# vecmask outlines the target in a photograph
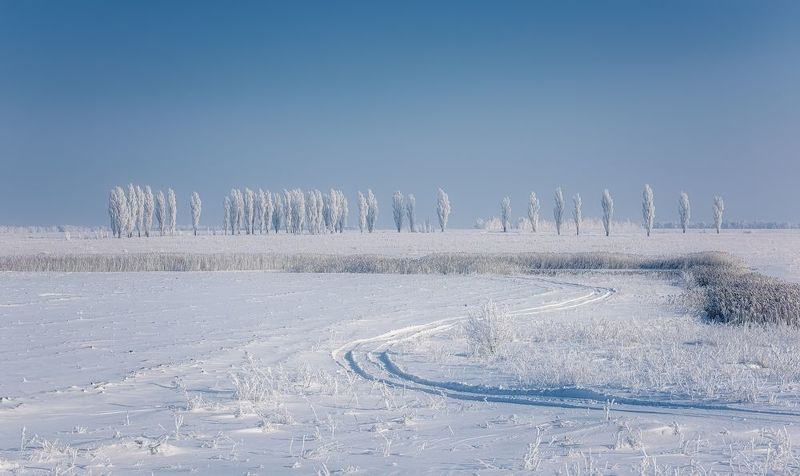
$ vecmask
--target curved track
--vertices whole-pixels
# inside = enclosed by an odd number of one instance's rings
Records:
[[[447,331],[465,320],[468,316],[446,318],[423,324],[399,328],[374,337],[355,340],[347,343],[332,352],[332,356],[340,365],[365,379],[396,387],[463,400],[586,409],[590,408],[601,409],[611,401],[615,402],[615,411],[624,411],[640,413],[669,413],[674,409],[685,415],[688,409],[703,412],[745,413],[768,420],[800,416],[795,412],[774,411],[706,402],[676,402],[665,400],[652,400],[623,397],[583,388],[569,387],[550,389],[528,389],[466,384],[458,382],[431,379],[408,372],[392,359],[391,348],[400,343],[414,340],[423,336]],[[612,288],[592,286],[546,278],[529,277],[540,284],[557,289],[576,288],[585,291],[576,296],[572,293],[560,301],[509,311],[513,317],[523,317],[564,311],[583,306],[600,304],[617,292]]]

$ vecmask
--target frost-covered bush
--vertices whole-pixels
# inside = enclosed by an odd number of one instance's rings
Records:
[[[736,266],[739,262],[724,253],[707,252],[669,257],[647,257],[629,254],[598,252],[572,253],[504,253],[492,254],[450,253],[432,254],[421,257],[389,257],[373,255],[332,255],[248,253],[153,253],[142,253],[54,255],[41,254],[0,256],[0,271],[120,272],[125,271],[210,271],[265,270],[326,273],[456,274],[526,274],[555,270],[584,270],[620,269],[643,270],[688,270],[701,266]]]
[[[703,310],[708,318],[715,321],[737,324],[750,323],[778,323],[800,325],[800,285],[783,281],[756,273],[746,271],[739,267],[697,266],[687,272],[689,283],[693,286],[688,295],[689,304],[698,307]]]
[[[545,317],[526,321],[526,326],[518,328],[514,339],[502,349],[503,358],[492,361],[491,373],[509,376],[521,387],[532,389],[549,389],[571,387],[597,390],[600,394],[621,397],[656,398],[662,402],[664,397],[691,401],[700,399],[724,402],[770,402],[776,394],[792,394],[800,390],[800,328],[793,326],[763,326],[759,325],[729,326],[710,324],[688,316],[677,316],[642,320],[623,320],[604,318],[574,320],[557,317]],[[471,349],[470,342],[465,342],[466,348]]]
[[[514,336],[513,328],[508,313],[491,300],[487,300],[477,311],[471,312],[469,318],[464,321],[464,334],[473,355],[486,357],[496,355],[503,346],[513,340]]]

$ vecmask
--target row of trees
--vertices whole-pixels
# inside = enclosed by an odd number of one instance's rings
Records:
[[[119,185],[109,192],[108,209],[112,234],[117,237],[131,237],[136,233],[138,237],[144,235],[149,237],[152,230],[154,214],[160,235],[167,233],[174,233],[176,229],[177,217],[176,195],[170,187],[165,195],[163,191],[154,194],[150,186],[141,187],[137,185],[129,184],[127,192]],[[200,204],[198,195],[197,200],[197,219],[199,222],[199,210]]]
[[[399,232],[403,231],[404,219],[407,223],[409,231],[414,232],[418,231],[416,216],[416,200],[413,194],[409,194],[406,198],[400,191],[396,191],[393,196],[393,217],[396,229]],[[444,190],[440,188],[437,194],[437,205],[436,210],[439,223],[439,227],[442,232],[446,230],[451,208],[448,195]],[[430,231],[430,224],[426,222],[423,226],[424,231]]]
[[[642,209],[643,225],[649,237],[654,224],[655,212],[654,192],[649,184],[645,184],[642,196]],[[606,237],[610,235],[614,208],[614,202],[609,190],[605,189],[601,195],[602,221]],[[554,206],[553,213],[557,234],[560,235],[564,219],[566,205],[562,190],[559,186],[554,192]],[[678,203],[678,209],[681,226],[684,234],[688,226],[691,214],[691,208],[688,193],[681,192]],[[528,217],[533,233],[538,230],[540,203],[534,191],[530,193],[528,208]],[[502,199],[500,206],[500,217],[503,233],[510,229],[511,212],[511,198],[507,196]],[[572,216],[575,226],[576,234],[580,235],[582,219],[582,200],[580,194],[575,194],[572,198],[573,203]],[[712,204],[715,229],[719,233],[721,228],[724,209],[724,202],[721,196],[715,196]]]
[[[329,193],[324,194],[319,190],[304,191],[300,189],[286,190],[276,193],[259,189],[255,191],[248,188],[242,190],[234,188],[224,199],[223,205],[224,209],[223,229],[231,234],[251,234],[277,232],[283,229],[288,233],[298,234],[305,232],[313,234],[342,232],[346,226],[349,208],[347,199],[341,190],[331,189]]]
[[[347,224],[349,210],[347,198],[341,190],[333,189],[324,194],[319,190],[304,191],[300,189],[287,190],[274,194],[269,191],[233,188],[224,199],[224,212],[223,229],[231,234],[249,234],[277,232],[282,229],[289,233],[342,233]],[[119,185],[109,192],[108,209],[112,233],[115,237],[150,236],[154,215],[161,235],[176,233],[177,209],[175,192],[169,187],[165,196],[163,191],[154,194],[149,186],[128,185],[127,192]],[[415,196],[397,191],[392,198],[393,219],[399,233],[407,222],[409,231],[418,231]],[[366,195],[358,191],[359,228],[362,233],[374,231],[379,211],[378,200],[369,188]],[[655,209],[653,189],[646,183],[642,195],[642,218],[648,237],[654,225]],[[441,187],[438,191],[436,209],[441,232],[446,230],[451,208],[448,194]],[[602,221],[606,236],[610,235],[615,202],[607,188],[601,195]],[[566,204],[562,191],[559,186],[555,191],[553,215],[557,232],[560,236],[564,221]],[[682,230],[686,232],[691,216],[691,206],[688,194],[681,191],[678,202],[678,213]],[[540,202],[535,193],[530,192],[528,208],[528,217],[533,233],[539,228]],[[203,203],[198,193],[193,191],[189,200],[193,230],[197,235]],[[579,193],[572,196],[572,216],[577,235],[581,233],[582,213],[582,199]],[[511,212],[511,198],[507,196],[501,200],[501,223],[504,233],[510,228]],[[722,225],[724,202],[721,197],[715,196],[713,202],[714,224],[718,234]],[[430,224],[424,224],[423,229],[430,232]]]

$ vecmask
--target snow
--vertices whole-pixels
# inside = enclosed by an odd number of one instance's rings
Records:
[[[264,272],[168,273],[5,273],[0,273],[0,471],[35,473],[49,470],[102,473],[196,472],[201,474],[452,473],[508,474],[526,471],[607,474],[735,472],[740,473],[794,473],[800,471],[798,452],[791,444],[800,437],[800,385],[797,330],[774,328],[775,336],[758,329],[709,326],[676,304],[681,282],[672,273],[563,273],[552,276],[307,274]],[[759,270],[800,281],[800,233],[792,231],[725,231],[721,234],[656,230],[648,240],[641,234],[563,236],[469,231],[414,234],[390,232],[308,236],[184,236],[143,239],[64,239],[58,235],[0,235],[2,254],[147,252],[151,251],[316,253],[410,255],[447,251],[614,251],[659,255],[706,250],[729,251]],[[517,338],[494,357],[471,356],[462,330],[466,317],[489,298],[507,310]]]
[[[560,237],[548,228],[549,224],[542,224],[543,232],[535,233],[514,230],[508,233],[473,230],[449,230],[444,233],[411,233],[382,230],[371,234],[348,231],[342,234],[302,235],[281,234],[228,236],[203,234],[197,237],[191,236],[191,230],[182,230],[179,236],[124,239],[96,239],[94,234],[72,232],[70,240],[57,233],[0,233],[0,255],[39,254],[103,254],[155,252],[230,253],[305,253],[346,255],[371,254],[394,256],[420,256],[432,253],[455,252],[487,253],[536,251],[541,252],[561,252],[602,251],[652,255],[666,255],[705,251],[724,251],[739,257],[759,271],[800,283],[800,230],[724,230],[718,235],[712,230],[689,229],[685,235],[678,230],[654,230],[651,237],[646,237],[643,230],[617,224],[612,225],[612,236],[605,237],[600,224],[584,220],[581,236],[574,236],[574,230],[566,225]]]

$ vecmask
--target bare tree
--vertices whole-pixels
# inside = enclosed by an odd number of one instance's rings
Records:
[[[561,227],[563,222],[563,218],[565,203],[562,190],[559,186],[555,191],[554,198],[554,217],[557,233],[560,236]]]
[[[724,202],[722,196],[715,196],[713,202],[713,215],[715,227],[718,234],[719,234],[721,229],[724,209]]]
[[[444,232],[446,229],[449,218],[451,211],[451,207],[448,194],[441,188],[438,189],[437,210],[437,214],[441,231]]]
[[[679,216],[682,230],[685,234],[689,223],[691,212],[689,197],[687,193],[681,192],[679,200]]]
[[[406,214],[410,233],[416,231],[416,215],[415,208],[416,202],[414,194],[408,194],[406,201]]]
[[[533,232],[536,232],[538,229],[540,206],[539,201],[535,193],[531,192],[529,199],[528,216],[531,226]]]
[[[190,206],[192,218],[192,223],[194,235],[196,236],[200,220],[202,203],[199,195],[197,192],[193,192],[190,197]]]
[[[507,196],[502,199],[501,204],[501,216],[502,226],[503,232],[507,232],[508,227],[510,226],[511,206],[511,200],[509,196]]]
[[[610,235],[611,222],[612,222],[614,210],[614,203],[610,193],[608,189],[605,189],[602,196],[601,203],[603,214],[602,221],[606,236]]]
[[[576,227],[576,235],[580,235],[580,229],[582,221],[582,200],[580,194],[576,193],[573,197],[573,209],[572,213],[574,222]]]
[[[393,211],[393,215],[395,226],[399,233],[402,229],[405,211],[404,199],[404,195],[400,191],[396,191],[393,196],[392,207]]]
[[[643,193],[642,209],[643,217],[643,224],[646,230],[647,236],[650,236],[653,227],[655,211],[654,198],[653,191],[649,184],[645,184],[645,187]]]
[[[362,234],[367,227],[368,205],[367,200],[360,190],[358,193],[359,225],[359,229]]]

